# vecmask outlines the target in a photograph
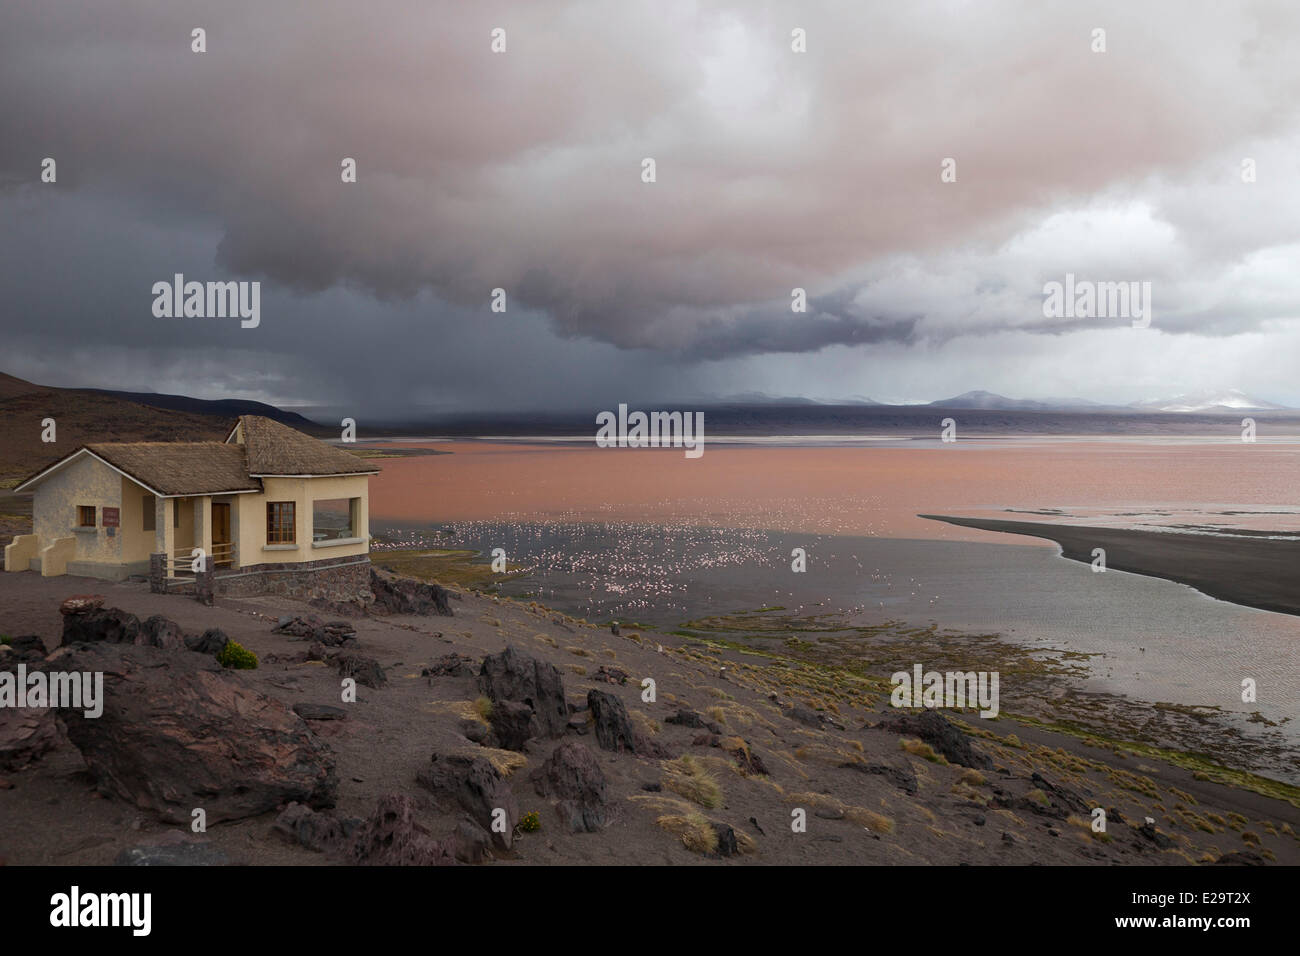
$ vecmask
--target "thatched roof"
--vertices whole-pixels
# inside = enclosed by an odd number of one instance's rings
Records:
[[[21,483],[16,490],[23,491],[65,463],[86,452],[99,457],[147,489],[166,496],[205,495],[262,490],[261,476],[316,476],[378,474],[374,465],[269,418],[242,415],[227,442],[156,442],[98,443],[84,446]]]
[[[142,442],[138,443],[103,443],[88,445],[87,449],[143,485],[165,495],[214,494],[224,492],[261,490],[261,482],[249,476],[244,449],[240,446],[214,442]]]
[[[239,418],[239,426],[235,431],[241,433],[248,460],[248,474],[255,476],[308,476],[370,474],[379,473],[374,465],[351,454],[266,417],[246,415]]]

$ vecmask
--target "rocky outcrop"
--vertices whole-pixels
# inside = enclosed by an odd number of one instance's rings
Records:
[[[272,826],[273,831],[288,841],[316,852],[336,851],[342,848],[362,826],[363,821],[356,818],[340,818],[330,811],[319,811],[292,801],[277,817]]]
[[[20,708],[0,706],[0,770],[8,772],[21,769],[38,760],[58,745],[60,738],[59,726],[55,711],[49,708]],[[0,670],[4,669],[0,662]]]
[[[156,647],[168,651],[188,649],[207,654],[217,654],[228,640],[220,630],[212,629],[199,636],[185,636],[178,624],[163,615],[153,615],[142,623],[135,615],[118,608],[104,608],[102,596],[79,595],[69,598],[60,605],[63,622],[62,644],[66,646],[83,643],[127,644]]]
[[[558,798],[556,809],[558,814],[572,832],[595,832],[605,826],[609,817],[609,804],[605,777],[594,754],[581,743],[566,741],[557,746],[548,759],[531,777],[538,795]]]
[[[62,641],[63,645],[101,642],[113,644],[135,644],[140,635],[141,629],[140,621],[135,615],[117,608],[105,608],[98,606],[85,606],[65,601],[61,609],[63,616],[63,628]]]
[[[0,644],[0,670],[23,662],[29,665],[42,663],[48,652],[41,638],[35,635],[10,637],[8,643]]]
[[[468,677],[474,675],[473,658],[455,653],[450,653],[439,658],[430,665],[422,669],[421,676],[428,677]]]
[[[993,769],[990,757],[974,750],[968,737],[936,711],[926,710],[918,714],[907,713],[888,715],[878,724],[878,728],[902,735],[914,736],[931,745],[936,752],[942,754],[949,762],[963,766],[982,770]]]
[[[535,714],[532,708],[526,704],[514,701],[501,701],[494,704],[490,717],[491,730],[497,746],[504,749],[523,752],[527,740],[534,735]]]
[[[375,659],[357,654],[336,654],[331,659],[341,678],[354,678],[359,684],[372,688],[381,688],[388,682],[384,670]]]
[[[592,689],[588,694],[587,701],[592,720],[592,730],[600,746],[605,750],[659,756],[658,748],[634,730],[622,701],[613,695],[603,691]]]
[[[417,780],[445,802],[451,802],[467,813],[479,825],[490,832],[493,843],[500,849],[507,850],[512,846],[515,826],[519,819],[519,811],[514,795],[505,779],[485,757],[461,754],[441,755],[434,753],[430,765],[417,775]],[[494,819],[503,820],[504,832],[493,828]],[[504,816],[497,814],[498,810],[504,811]]]
[[[316,641],[327,647],[339,647],[355,639],[355,627],[347,621],[339,620],[325,622],[313,616],[286,616],[279,618],[277,625],[273,629],[273,633],[288,635],[298,639]]]
[[[184,638],[185,645],[188,649],[197,653],[214,656],[220,653],[230,641],[229,637],[220,629],[213,628],[207,630],[201,635],[195,636],[191,635]]]
[[[513,701],[527,705],[534,711],[536,735],[556,738],[563,735],[568,722],[569,713],[560,672],[555,666],[538,660],[512,647],[507,647],[501,654],[485,656],[480,669],[479,684],[484,695],[494,702]]]
[[[369,611],[374,613],[454,616],[449,601],[450,592],[436,584],[428,584],[407,578],[381,574],[372,567],[370,581],[375,600]]]
[[[51,668],[104,673],[102,716],[87,719],[81,710],[63,711],[69,738],[78,747],[101,792],[124,799],[170,822],[190,824],[192,809],[203,808],[209,825],[263,813],[292,800],[316,807],[333,805],[337,789],[333,755],[285,705],[252,689],[238,673],[224,671],[214,662],[197,655],[171,654],[149,647],[110,647],[101,644],[62,649],[50,658]]]
[[[719,735],[724,734],[724,729],[715,722],[707,720],[697,712],[680,707],[674,714],[663,719],[665,723],[691,728],[706,729],[712,734]]]
[[[186,649],[185,637],[179,625],[162,615],[153,615],[140,625],[139,644],[156,647],[168,651]]]
[[[853,770],[862,773],[883,776],[909,795],[917,794],[919,788],[918,781],[914,770],[908,765],[893,765],[856,760],[839,764],[841,768]]]
[[[457,861],[444,842],[435,838],[416,820],[415,801],[409,796],[393,794],[381,798],[373,814],[359,828],[349,854],[352,862],[361,865],[396,866],[427,866],[452,865]]]

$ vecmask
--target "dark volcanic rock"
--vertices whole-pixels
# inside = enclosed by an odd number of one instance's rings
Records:
[[[56,747],[60,739],[59,725],[55,710],[48,708],[32,708],[0,707],[0,771],[12,771],[20,769],[38,760],[45,754]],[[0,656],[0,673],[6,670],[4,658]]]
[[[347,621],[340,620],[324,622],[313,616],[282,617],[273,629],[273,633],[284,634],[298,639],[314,641],[329,647],[339,647],[350,641],[355,639],[355,627]]]
[[[573,832],[596,832],[608,822],[608,797],[605,777],[594,754],[581,743],[566,741],[557,746],[543,766],[533,773],[531,778],[538,795],[558,797],[557,812]]]
[[[463,736],[475,743],[483,744],[492,732],[490,727],[477,720],[466,718],[460,721],[458,727]]]
[[[449,604],[449,591],[435,584],[426,584],[412,579],[382,575],[372,567],[370,584],[375,600],[371,609],[372,613],[454,616]]]
[[[732,756],[741,772],[745,776],[757,774],[767,776],[769,772],[762,758],[752,747],[750,743],[742,738],[730,738],[731,742],[738,739],[739,743],[728,746],[729,738],[722,738],[719,744],[720,748]]]
[[[473,658],[455,653],[451,653],[441,657],[428,666],[422,669],[421,676],[430,677],[440,677],[444,676],[457,677],[468,677],[473,675]]]
[[[341,678],[354,678],[358,683],[371,688],[380,688],[386,684],[386,676],[382,668],[377,661],[372,658],[361,655],[344,653],[334,656],[332,660]]]
[[[522,751],[526,742],[533,734],[535,714],[532,708],[526,704],[514,701],[499,701],[494,704],[490,717],[491,728],[499,747],[509,750]]]
[[[895,733],[914,736],[929,744],[952,763],[967,767],[984,770],[992,769],[991,758],[973,749],[968,737],[936,711],[926,710],[919,714],[904,713],[888,715],[878,724],[879,728]]]
[[[617,685],[625,685],[630,675],[622,669],[605,665],[600,665],[591,679]]]
[[[101,644],[62,649],[50,658],[51,668],[104,673],[103,714],[89,719],[79,710],[61,711],[69,738],[80,751],[101,792],[128,800],[170,822],[189,824],[193,808],[204,808],[209,824],[260,814],[292,800],[318,807],[332,805],[337,791],[333,755],[284,704],[254,690],[240,672],[223,671],[214,661],[190,654],[172,654],[148,647],[109,646]]]
[[[715,735],[720,735],[724,733],[724,729],[716,723],[705,718],[701,714],[681,707],[675,714],[665,718],[665,723],[691,728],[704,729]]]
[[[339,720],[346,719],[347,714],[345,708],[332,705],[326,705],[301,702],[293,705],[293,711],[305,720]]]
[[[1251,851],[1234,851],[1222,855],[1210,865],[1236,866],[1267,866],[1267,861],[1263,856]]]
[[[186,636],[184,640],[186,647],[190,650],[200,654],[213,655],[219,654],[229,642],[229,637],[219,629],[214,628],[205,630],[201,636]]]
[[[469,864],[483,863],[491,859],[491,835],[471,820],[461,820],[457,825],[450,837],[445,842],[446,847],[458,862]]]
[[[414,800],[410,796],[391,794],[380,799],[374,813],[359,828],[350,851],[352,862],[362,865],[397,866],[419,866],[454,865],[455,859],[443,842],[436,839],[416,820]]]
[[[634,753],[643,752],[645,748],[632,726],[622,701],[618,698],[606,692],[593,689],[588,694],[588,707],[593,719],[593,730],[599,745],[604,749],[613,751]]]
[[[1154,824],[1149,823],[1145,823],[1137,828],[1137,832],[1161,849],[1166,849],[1173,846],[1173,840],[1168,836],[1156,828]]]
[[[331,812],[321,812],[292,801],[277,817],[273,824],[272,830],[291,842],[317,852],[323,852],[340,849],[364,823],[358,818],[340,819]]]
[[[739,854],[738,842],[733,829],[730,825],[710,820],[710,825],[717,835],[718,839],[716,852],[719,857],[729,857]]]
[[[141,624],[137,643],[148,646],[157,647],[164,650],[180,650],[186,648],[185,637],[179,625],[162,615],[153,615]]]
[[[512,845],[515,826],[520,816],[514,795],[506,781],[491,763],[484,757],[455,754],[449,755],[433,754],[431,764],[417,775],[417,781],[440,797],[449,799],[470,815],[475,822],[490,832],[494,843],[502,849],[508,850]],[[493,830],[494,814],[495,810],[505,810],[505,833]]]
[[[667,757],[671,755],[661,744],[634,730],[622,701],[612,694],[594,689],[588,692],[587,703],[591,721],[591,727],[601,748],[618,752],[628,752],[651,757]]]
[[[34,664],[42,662],[48,653],[44,644],[38,635],[13,636],[7,645],[0,645],[0,669],[4,669],[20,663]]]
[[[537,723],[537,736],[557,737],[564,734],[569,716],[561,675],[556,667],[517,650],[512,645],[499,654],[485,657],[480,668],[479,683],[482,692],[495,703],[501,701],[514,701],[526,704],[533,709]]]
[[[910,765],[897,766],[856,761],[851,761],[838,765],[842,768],[854,770],[863,773],[883,776],[908,794],[915,794],[918,790],[918,782],[915,772]]]
[[[97,608],[80,611],[64,612],[62,642],[65,646],[70,644],[101,642],[115,644],[134,644],[140,633],[140,622],[136,616],[118,608]]]
[[[1061,785],[1054,784],[1035,771],[1031,775],[1031,783],[1046,793],[1055,805],[1073,810],[1086,817],[1090,817],[1093,805],[1087,800],[1075,791]]]

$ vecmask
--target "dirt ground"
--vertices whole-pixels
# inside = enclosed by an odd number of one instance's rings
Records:
[[[1187,770],[1145,758],[1122,760],[1111,751],[1002,720],[987,723],[993,736],[971,738],[994,761],[994,770],[978,773],[904,749],[905,738],[874,726],[888,712],[828,698],[789,664],[651,632],[614,634],[539,606],[469,592],[451,602],[455,617],[358,618],[356,652],[378,659],[389,679],[381,689],[358,688],[358,702],[342,705],[338,676],[323,663],[275,663],[267,658],[300,654],[307,645],[271,632],[278,617],[288,614],[330,615],[280,597],[221,598],[208,608],[186,596],[150,594],[147,585],[0,573],[0,633],[37,634],[51,650],[61,642],[60,601],[73,594],[94,593],[142,618],[163,613],[190,634],[217,627],[263,659],[260,668],[235,675],[287,704],[306,702],[347,706],[346,720],[312,723],[337,755],[339,814],[366,818],[382,795],[401,792],[421,800],[422,823],[436,836],[451,831],[459,815],[442,811],[415,778],[434,753],[479,751],[459,730],[479,693],[474,678],[420,677],[421,668],[453,650],[478,660],[509,645],[559,666],[570,701],[581,705],[591,687],[617,694],[637,724],[673,755],[690,754],[721,791],[715,806],[698,806],[672,790],[664,760],[601,751],[591,735],[576,737],[598,755],[616,809],[611,824],[598,833],[571,834],[527,779],[558,742],[534,739],[510,780],[522,813],[540,811],[541,831],[520,834],[504,864],[1074,864],[1083,863],[1192,864],[1242,850],[1285,865],[1300,862],[1300,810],[1288,803],[1196,778]],[[9,864],[110,864],[123,848],[155,841],[171,828],[131,804],[100,796],[77,750],[65,739],[55,751],[0,783],[0,857]],[[237,864],[329,864],[333,859],[287,843],[272,830],[273,813],[209,827],[207,838]],[[688,849],[669,821],[689,812],[726,823],[753,839],[755,852],[720,860]],[[664,722],[681,706],[698,711],[747,743],[770,773],[745,775],[723,749],[693,743],[700,731]],[[1080,814],[1034,810],[1043,789],[1033,775],[1074,790],[1112,814],[1107,835],[1094,834]],[[819,707],[842,728],[808,726],[784,714],[791,704]],[[918,790],[910,794],[888,775],[861,769],[872,764],[915,773]],[[632,678],[622,687],[592,679],[601,664],[624,669]],[[1172,844],[1161,849],[1134,830],[1148,816]],[[640,680],[654,678],[658,700],[643,702]],[[794,809],[806,810],[806,833],[791,828]],[[771,700],[772,685],[789,689]]]

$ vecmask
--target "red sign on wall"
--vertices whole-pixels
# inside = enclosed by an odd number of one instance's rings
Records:
[[[105,527],[117,527],[121,524],[119,518],[120,513],[119,509],[114,507],[102,507],[102,525]]]

